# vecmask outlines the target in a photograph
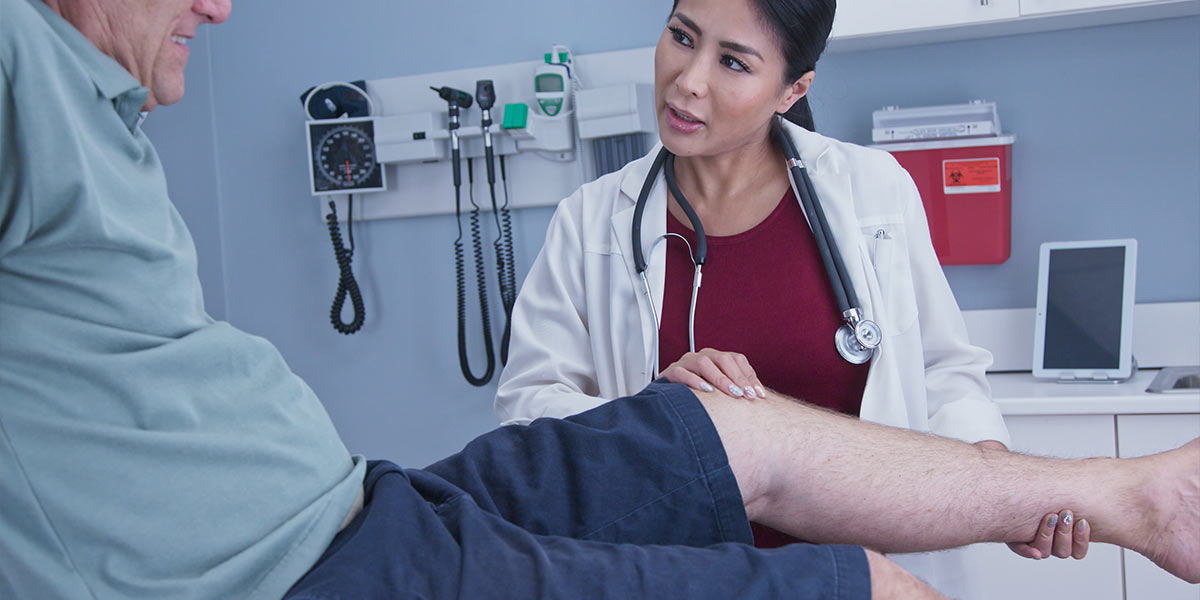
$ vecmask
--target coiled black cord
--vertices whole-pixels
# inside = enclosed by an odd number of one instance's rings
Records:
[[[498,212],[498,220],[499,237],[495,243],[497,252],[498,274],[500,282],[502,304],[505,312],[506,320],[500,347],[500,362],[506,366],[511,335],[511,318],[517,295],[511,213],[509,209],[509,196],[507,182],[505,158],[502,154],[499,158],[502,185],[504,193],[504,202]]]
[[[353,273],[351,264],[354,251],[353,226],[353,196],[350,194],[348,202],[348,228],[351,248],[344,247],[338,221],[335,201],[330,200],[329,205],[330,211],[326,216],[327,225],[339,270],[339,279],[336,294],[330,310],[330,321],[335,330],[346,335],[352,334],[360,330],[363,325],[365,317],[365,308],[358,284]],[[349,323],[344,322],[341,315],[347,295],[350,298],[354,314],[353,320]]]
[[[454,243],[456,267],[458,336],[458,347],[461,370],[466,380],[473,386],[480,387],[489,383],[495,372],[495,357],[492,350],[493,345],[488,304],[482,241],[479,222],[479,207],[474,203],[472,185],[471,201],[473,208],[470,220],[473,246],[486,359],[486,369],[482,376],[475,376],[470,367],[467,351],[466,328],[466,315],[465,262],[462,243],[463,233],[461,219],[461,203],[459,186],[455,186],[456,206],[456,221],[458,225],[458,236]],[[473,169],[471,160],[468,160],[468,180],[473,183]]]

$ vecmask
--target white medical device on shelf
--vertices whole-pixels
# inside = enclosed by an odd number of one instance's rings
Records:
[[[1033,373],[1035,377],[1055,378],[1062,382],[1117,382],[1129,379],[1137,369],[1133,354],[1133,317],[1136,283],[1137,242],[1133,239],[1043,243],[1040,248]]]
[[[626,84],[581,90],[578,94],[576,110],[580,140],[592,140],[594,171],[591,177],[597,177],[620,169],[627,163],[644,155],[648,150],[649,137],[657,132],[657,116],[655,110],[653,85],[641,83]]]
[[[657,131],[657,119],[654,107],[653,85],[631,83],[627,84],[582,90],[578,94],[577,118],[579,122],[579,138],[584,139],[592,139],[640,133],[653,133]]]
[[[566,117],[571,112],[573,91],[578,87],[572,70],[574,65],[570,49],[563,45],[554,45],[549,53],[545,54],[543,63],[535,67],[534,82],[535,101],[540,110],[546,117]]]

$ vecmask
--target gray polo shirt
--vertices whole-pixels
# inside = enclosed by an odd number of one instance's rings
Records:
[[[271,343],[209,318],[203,307],[192,238],[168,197],[164,175],[154,148],[136,125],[148,91],[39,0],[0,0],[0,598],[221,598],[281,596],[324,552],[360,490],[365,464],[349,455],[317,397],[289,368]]]

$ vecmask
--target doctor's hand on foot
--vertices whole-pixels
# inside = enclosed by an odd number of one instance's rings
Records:
[[[1075,519],[1071,510],[1064,510],[1059,513],[1051,513],[1044,516],[1033,541],[1025,543],[1007,543],[1008,547],[1018,555],[1032,559],[1042,559],[1050,557],[1083,559],[1088,552],[1090,537],[1090,527],[1086,519]]]
[[[1013,552],[1023,557],[1037,560],[1051,557],[1083,559],[1087,554],[1090,540],[1090,528],[1085,518],[1076,520],[1072,510],[1063,510],[1059,513],[1051,513],[1044,515],[1034,539],[1028,542],[1015,542],[1006,544]],[[987,449],[1008,452],[1007,447],[999,441],[988,440],[978,442],[974,445]]]
[[[695,390],[708,392],[719,391],[734,398],[754,400],[767,397],[766,389],[758,379],[755,372],[744,355],[734,352],[719,351],[711,348],[705,348],[699,351],[685,354],[660,374],[672,382],[686,385]]]

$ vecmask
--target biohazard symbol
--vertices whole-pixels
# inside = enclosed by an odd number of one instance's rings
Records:
[[[964,188],[983,186],[995,187],[1001,185],[1000,160],[996,158],[943,160],[943,167],[944,187],[966,189]]]

